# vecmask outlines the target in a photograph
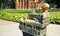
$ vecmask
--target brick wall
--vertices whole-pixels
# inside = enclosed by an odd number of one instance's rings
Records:
[[[14,8],[19,9],[23,9],[28,8],[32,8],[32,4],[33,0],[16,0],[15,6],[17,6]],[[38,0],[33,1],[35,2],[35,7],[36,8],[38,8],[40,5],[37,3],[36,2],[38,2]]]

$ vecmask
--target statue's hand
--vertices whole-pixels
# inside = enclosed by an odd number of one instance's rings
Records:
[[[38,19],[34,18],[34,20],[38,22]]]

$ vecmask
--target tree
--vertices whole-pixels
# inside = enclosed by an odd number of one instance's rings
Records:
[[[6,0],[5,3],[5,8],[15,8],[15,0]]]
[[[7,8],[15,8],[15,0],[0,0],[0,9]]]
[[[45,2],[49,3],[51,7],[52,6],[53,7],[55,5],[57,5],[57,8],[60,8],[60,0],[45,0]]]
[[[5,2],[5,0],[0,0],[0,9],[3,9]]]

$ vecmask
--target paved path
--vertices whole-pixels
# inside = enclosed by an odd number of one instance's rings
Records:
[[[47,36],[60,36],[60,25],[52,24],[50,24],[47,28]]]
[[[0,26],[5,25],[12,24],[16,24],[16,22],[13,22],[4,20],[0,19]]]
[[[0,20],[0,36],[23,36],[22,32],[19,28],[19,24],[14,22],[4,21],[6,20]]]
[[[0,20],[0,36],[22,36],[22,32],[23,31],[19,30],[18,26],[19,28],[19,23],[12,22],[3,20]],[[60,36],[60,25],[50,24],[47,28],[47,36]]]

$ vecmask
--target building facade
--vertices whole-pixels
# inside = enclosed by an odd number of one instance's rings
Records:
[[[34,6],[35,8],[39,8],[40,6],[40,0],[16,0],[15,4],[15,8],[18,9],[25,9],[32,8],[33,4],[34,1]]]
[[[2,8],[6,9],[4,8],[13,9],[28,9],[33,7],[33,3],[34,1],[34,6],[35,8],[39,8],[41,6],[40,3],[41,0],[5,0],[4,2],[0,1],[0,10]]]

